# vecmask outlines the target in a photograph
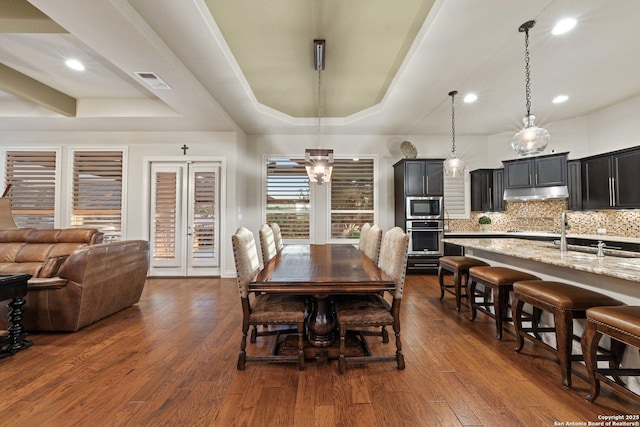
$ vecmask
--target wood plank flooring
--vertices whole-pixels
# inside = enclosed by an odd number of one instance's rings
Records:
[[[31,334],[34,346],[0,362],[0,426],[429,426],[446,425],[485,426],[552,426],[570,422],[597,422],[602,415],[640,415],[640,403],[614,394],[604,385],[599,399],[592,405],[584,399],[588,389],[584,367],[574,362],[574,387],[568,390],[560,384],[559,367],[553,356],[527,342],[521,355],[514,352],[515,339],[506,333],[503,342],[496,342],[494,321],[480,313],[475,322],[468,321],[468,307],[457,314],[451,294],[440,302],[436,276],[408,276],[402,307],[402,336],[407,368],[399,372],[393,362],[349,367],[346,374],[339,377],[335,360],[326,364],[309,361],[304,372],[294,365],[248,364],[245,371],[235,370],[240,341],[241,309],[235,279],[148,279],[141,303],[75,333]],[[393,340],[384,346],[374,337],[367,338],[374,352],[394,349]],[[271,336],[249,345],[249,351],[268,351]]]

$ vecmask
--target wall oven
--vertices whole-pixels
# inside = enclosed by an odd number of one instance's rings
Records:
[[[444,234],[443,219],[436,220],[408,220],[406,223],[406,231],[409,237],[409,244],[408,255],[444,255],[444,249],[442,239]]]
[[[426,220],[431,219],[444,219],[443,196],[410,196],[406,198],[406,219],[409,220],[415,219],[417,220],[422,219]]]

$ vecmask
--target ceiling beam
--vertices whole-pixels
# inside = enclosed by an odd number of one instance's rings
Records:
[[[68,33],[65,29],[52,20],[38,9],[25,0],[0,0],[0,33]]]
[[[77,100],[32,78],[2,64],[0,64],[0,90],[14,95],[35,103],[65,116],[72,117],[76,117],[76,110]]]

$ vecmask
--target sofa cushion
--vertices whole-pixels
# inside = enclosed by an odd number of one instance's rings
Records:
[[[0,230],[0,242],[4,243],[25,242],[27,241],[28,237],[34,230],[33,228],[23,228],[19,229],[4,229]]]
[[[5,263],[10,263],[16,262],[16,256],[20,250],[26,243],[2,243],[0,246],[0,262]]]
[[[18,263],[31,262],[37,262],[44,263],[47,259],[55,243],[28,243],[24,244],[15,257],[15,261]]]
[[[42,262],[23,262],[19,263],[4,263],[0,264],[0,274],[29,274],[34,277],[37,277],[40,270],[42,266]]]
[[[56,242],[61,243],[75,243],[84,242],[88,244],[97,244],[103,242],[103,233],[96,229],[90,228],[68,228],[59,230]]]
[[[40,270],[37,277],[42,278],[50,278],[58,276],[58,271],[60,267],[68,257],[68,255],[62,255],[60,256],[50,256]]]

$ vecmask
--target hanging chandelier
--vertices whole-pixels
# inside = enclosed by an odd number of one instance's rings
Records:
[[[456,151],[455,138],[455,95],[459,92],[455,91],[451,91],[448,95],[451,97],[452,137],[452,148],[451,153],[448,157],[444,162],[444,172],[446,176],[454,177],[463,175],[465,168],[465,164],[461,159],[457,157]]]
[[[535,116],[531,114],[530,60],[529,51],[529,30],[535,25],[535,21],[531,20],[526,22],[519,27],[519,32],[525,32],[525,74],[526,78],[525,82],[526,104],[526,114],[523,119],[523,129],[514,135],[511,140],[512,149],[521,156],[537,154],[543,152],[550,140],[550,136],[548,131],[535,125]]]
[[[305,149],[305,166],[310,182],[320,184],[327,183],[330,181],[333,165],[333,150],[325,149],[321,149],[321,139],[322,134],[321,129],[322,105],[322,86],[321,73],[324,69],[325,51],[325,40],[314,40],[314,67],[318,74],[318,149]]]

